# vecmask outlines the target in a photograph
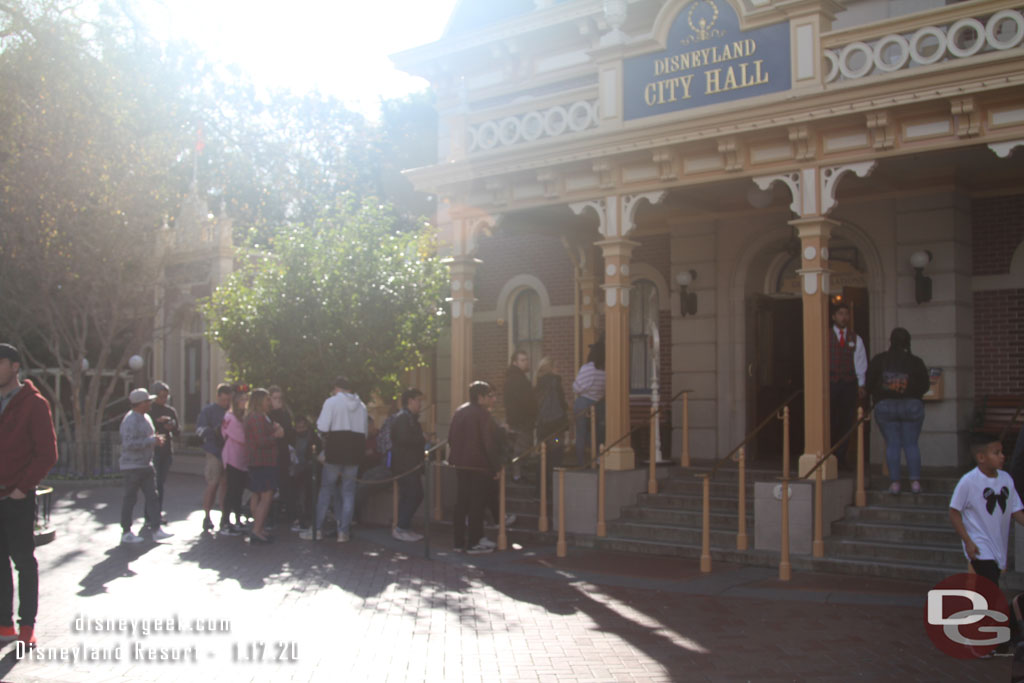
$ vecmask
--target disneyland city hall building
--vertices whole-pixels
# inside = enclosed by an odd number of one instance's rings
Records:
[[[571,384],[592,343],[604,340],[606,368],[602,505],[598,503],[595,469],[571,470],[564,475],[565,529],[579,541],[623,550],[774,564],[788,528],[793,566],[931,580],[964,570],[963,554],[946,515],[953,484],[969,465],[965,434],[1024,396],[1024,4],[1007,0],[501,0],[460,0],[441,40],[393,56],[401,69],[429,80],[438,97],[439,153],[436,165],[407,171],[417,189],[434,195],[451,275],[451,330],[440,347],[434,372],[440,432],[474,379],[488,380],[501,391],[511,352],[523,348],[535,369],[543,356],[553,360],[571,406]],[[888,494],[884,442],[872,420],[852,432],[843,470],[830,457],[808,475],[842,435],[830,433],[830,306],[846,301],[869,358],[887,349],[891,329],[905,327],[932,376],[921,437],[923,493]],[[787,446],[793,457],[788,490],[780,484]],[[857,484],[857,452],[866,457],[864,489]],[[1004,434],[1010,450],[1019,425]]]

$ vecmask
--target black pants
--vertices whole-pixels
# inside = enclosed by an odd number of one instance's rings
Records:
[[[4,559],[5,569],[0,572],[0,625],[13,626],[13,578],[10,567],[12,561],[18,573],[19,618],[21,626],[33,626],[38,610],[38,566],[34,554],[35,492],[29,492],[24,499],[15,500],[10,498],[0,500],[0,550]]]
[[[412,519],[423,500],[424,495],[421,472],[417,470],[406,474],[397,480],[399,497],[397,527],[406,530],[411,529]]]
[[[999,583],[1001,572],[995,560],[980,560],[976,559],[971,561],[971,565],[976,574],[991,581],[998,587]]]
[[[483,536],[483,511],[485,500],[492,490],[493,476],[486,472],[466,470],[457,470],[457,497],[454,511],[453,524],[453,539],[455,548],[463,548],[476,545]],[[469,530],[467,545],[466,529],[467,521]]]
[[[155,484],[158,500],[159,511],[163,512],[163,506],[165,487],[165,483],[173,460],[171,452],[157,450],[154,456],[154,465],[156,473],[156,480]]]
[[[831,441],[833,445],[847,433],[855,423],[858,400],[858,388],[857,381],[851,382],[839,382],[830,384],[830,417]],[[851,464],[845,461],[845,455],[851,439],[847,439],[835,452],[837,462],[840,467],[846,467]]]
[[[315,512],[314,503],[313,483],[312,478],[312,466],[303,466],[298,468],[294,474],[289,477],[290,496],[289,501],[290,508],[286,510],[289,521],[298,521],[302,527],[306,527],[310,525]]]
[[[230,513],[235,513],[235,524],[241,524],[242,520],[242,496],[247,480],[247,472],[238,469],[230,465],[226,465],[226,472],[227,479],[223,513],[221,523],[221,527],[225,526],[230,520]]]
[[[144,501],[144,513],[145,525],[152,530],[158,529],[160,525],[160,516],[158,504],[158,496],[155,489],[154,480],[154,469],[149,466],[142,468],[122,470],[124,489],[122,504],[121,519],[122,533],[130,532],[134,519],[134,508],[137,501],[138,492],[142,490]]]

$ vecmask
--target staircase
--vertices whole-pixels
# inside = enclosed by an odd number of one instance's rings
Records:
[[[888,482],[877,470],[864,508],[848,506],[845,518],[831,524],[832,535],[825,538],[825,557],[816,559],[809,555],[790,555],[793,569],[879,577],[932,584],[967,569],[958,537],[948,521],[948,503],[960,473],[952,470],[933,470],[920,480],[925,492],[916,496],[908,492],[895,496],[888,493]],[[659,494],[639,494],[636,504],[622,509],[620,518],[607,522],[607,537],[592,539],[595,547],[626,552],[699,558],[701,553],[702,480],[694,475],[709,471],[709,463],[702,463],[686,470],[673,467],[668,477],[659,481]],[[754,483],[760,481],[778,482],[779,470],[747,467],[746,496],[748,551],[736,551],[737,514],[737,474],[735,464],[720,469],[711,485],[711,560],[753,565],[778,566],[778,551],[755,551],[754,547]],[[1024,589],[1024,575],[1013,571],[1004,574],[1003,584],[1010,589]],[[1012,569],[1012,539],[1010,553]]]
[[[594,539],[594,547],[625,552],[700,558],[702,542],[702,479],[695,475],[710,472],[710,462],[704,462],[687,469],[672,467],[666,477],[659,480],[657,494],[639,493],[636,504],[622,509],[620,518],[607,522],[607,537]],[[735,465],[723,465],[712,481],[710,488],[710,520],[712,560],[767,565],[767,555],[759,562],[756,557],[757,553],[736,551],[736,536],[738,523],[737,474]],[[754,509],[754,482],[759,481],[776,481],[780,471],[747,467],[746,475],[746,501],[748,546],[752,548],[754,541],[753,513]]]
[[[921,480],[923,493],[915,495],[907,491],[895,496],[888,492],[888,482],[878,471],[873,479],[876,485],[867,491],[867,504],[864,508],[848,507],[846,517],[832,524],[832,536],[826,539],[825,558],[814,561],[814,569],[914,580],[933,584],[953,574],[966,571],[967,563],[960,541],[949,520],[949,502],[961,472],[951,469],[926,469]],[[1024,576],[1015,571],[1005,572],[1002,581],[1007,588],[1024,589]],[[1013,569],[1013,541],[1012,536],[1009,551],[1010,568]]]

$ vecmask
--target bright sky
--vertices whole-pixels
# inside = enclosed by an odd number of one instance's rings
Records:
[[[299,93],[315,89],[340,97],[347,106],[375,119],[379,101],[426,89],[427,82],[396,70],[387,55],[438,40],[457,0],[291,0],[282,3],[258,0],[137,0],[138,13],[152,22],[152,30],[161,40],[173,36],[191,41],[217,61],[237,64],[261,88],[285,87]]]

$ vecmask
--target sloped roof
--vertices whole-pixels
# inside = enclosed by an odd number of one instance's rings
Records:
[[[461,35],[496,24],[509,19],[529,13],[535,9],[535,0],[459,0],[452,13],[445,31],[445,37]],[[556,5],[570,0],[555,0]]]

